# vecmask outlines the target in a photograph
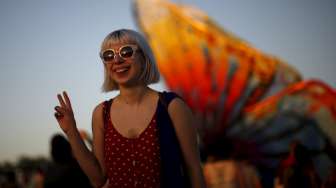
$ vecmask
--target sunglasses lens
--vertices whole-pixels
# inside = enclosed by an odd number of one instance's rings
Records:
[[[126,46],[121,49],[120,50],[120,56],[124,58],[128,58],[132,56],[134,52],[132,48],[133,47],[127,46]]]
[[[113,60],[115,55],[113,51],[112,50],[108,50],[106,51],[102,54],[102,56],[104,61],[112,61]]]

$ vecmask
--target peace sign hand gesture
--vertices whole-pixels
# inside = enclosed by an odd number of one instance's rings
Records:
[[[74,133],[72,132],[76,130],[76,124],[70,100],[66,92],[64,90],[63,95],[63,96],[60,94],[57,95],[60,105],[55,107],[55,114],[54,114],[57,120],[59,125],[65,134]]]

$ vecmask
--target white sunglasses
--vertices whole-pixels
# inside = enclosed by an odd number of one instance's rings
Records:
[[[116,59],[116,54],[120,55],[118,56],[125,60],[133,57],[135,53],[138,48],[138,46],[137,45],[127,44],[122,46],[117,50],[110,48],[111,49],[107,49],[101,52],[100,55],[101,59],[105,62],[110,62]]]

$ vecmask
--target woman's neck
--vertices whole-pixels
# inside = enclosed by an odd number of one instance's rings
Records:
[[[120,87],[120,93],[118,97],[121,102],[130,105],[139,105],[143,100],[150,90],[147,86],[136,86],[134,87],[130,87],[124,88],[126,87]]]

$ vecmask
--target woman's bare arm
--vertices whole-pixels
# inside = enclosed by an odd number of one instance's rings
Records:
[[[181,147],[185,162],[188,169],[191,180],[192,186],[194,188],[201,188],[205,187],[205,183],[203,173],[201,166],[200,158],[197,141],[197,137],[195,129],[193,126],[195,125],[192,113],[188,106],[180,99],[176,97],[170,104],[168,108],[169,113],[171,118]]]
[[[95,109],[93,113],[93,149],[93,153],[88,149],[83,141],[77,128],[70,100],[66,92],[63,92],[63,96],[59,94],[58,96],[57,96],[61,106],[56,106],[55,109],[56,111],[55,116],[59,124],[63,131],[67,136],[72,149],[74,155],[85,174],[87,175],[91,182],[94,187],[100,187],[105,184],[105,179],[104,171],[101,166],[102,166],[102,147],[104,146],[99,146],[100,143],[102,143],[103,135],[102,130],[103,123],[102,118],[98,116],[100,112],[100,116],[102,116],[102,105],[98,105]]]
[[[102,175],[105,183],[106,177],[106,171],[104,163],[104,130],[103,111],[103,105],[101,102],[95,109],[93,113],[92,120],[93,143],[93,145],[92,149],[95,156],[98,161],[99,165],[101,168]]]

